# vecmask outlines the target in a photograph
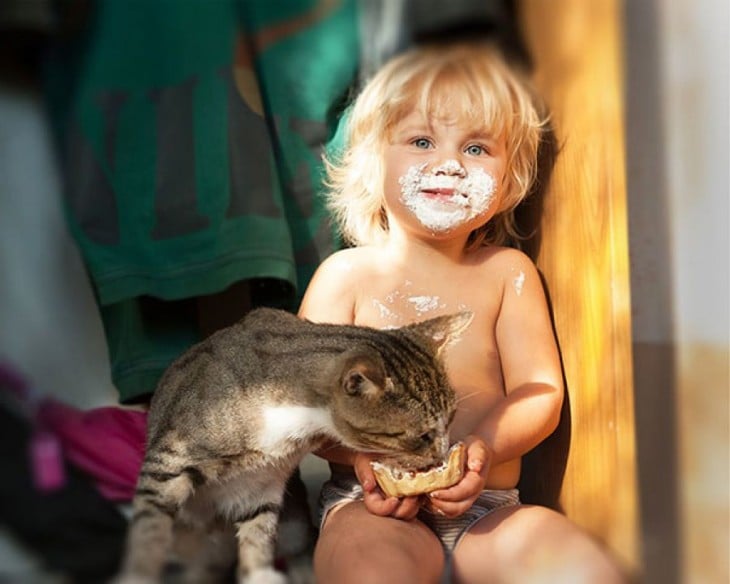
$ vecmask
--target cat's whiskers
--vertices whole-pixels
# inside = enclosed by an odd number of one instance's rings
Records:
[[[457,410],[461,408],[459,407],[461,403],[461,402],[473,397],[483,392],[480,391],[482,390],[477,390],[462,396],[457,397],[456,402],[455,400],[456,408]]]

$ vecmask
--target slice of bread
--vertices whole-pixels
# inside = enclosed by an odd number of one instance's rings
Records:
[[[415,496],[432,492],[436,490],[453,486],[463,477],[466,458],[466,447],[460,442],[455,444],[450,448],[447,459],[441,464],[425,471],[408,471],[379,462],[371,462],[377,483],[386,495],[398,497]]]

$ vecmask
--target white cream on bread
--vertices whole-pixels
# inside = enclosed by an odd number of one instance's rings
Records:
[[[371,462],[377,483],[386,495],[400,497],[422,495],[443,488],[447,488],[457,483],[463,475],[466,456],[466,450],[464,444],[460,442],[455,444],[450,448],[447,458],[439,465],[423,471],[405,469],[381,462]]]

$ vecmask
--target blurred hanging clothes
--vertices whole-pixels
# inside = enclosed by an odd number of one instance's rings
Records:
[[[45,87],[52,123],[58,139],[68,221],[86,263],[104,323],[114,378],[122,403],[131,403],[152,392],[163,371],[181,352],[202,338],[194,309],[186,300],[221,292],[239,281],[278,281],[274,296],[268,287],[261,302],[294,310],[318,263],[340,246],[322,200],[322,151],[336,134],[339,119],[355,88],[388,57],[421,37],[437,37],[441,29],[462,34],[467,28],[494,29],[504,3],[472,0],[437,3],[427,0],[121,0],[87,1],[68,4],[90,7],[71,34],[60,35],[45,61]]]
[[[281,305],[295,309],[295,294],[302,292],[318,263],[335,249],[335,238],[320,196],[322,149],[336,123],[336,110],[356,74],[358,55],[356,4],[351,0],[321,2],[206,0],[106,0],[94,4],[78,33],[57,43],[46,62],[45,77],[49,106],[60,147],[68,221],[86,263],[101,310],[112,363],[112,374],[123,403],[152,391],[161,373],[178,354],[200,339],[193,310],[179,300],[216,293],[241,280],[269,278],[288,284]]]

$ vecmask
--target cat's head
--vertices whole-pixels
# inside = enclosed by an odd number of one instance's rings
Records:
[[[358,450],[393,455],[414,467],[428,466],[442,459],[449,447],[448,429],[455,411],[455,394],[449,383],[442,359],[443,349],[466,329],[473,317],[471,311],[438,317],[398,329],[376,331],[364,342],[359,343],[341,356],[337,364],[338,378],[332,401],[332,417],[341,439],[346,446]]]

